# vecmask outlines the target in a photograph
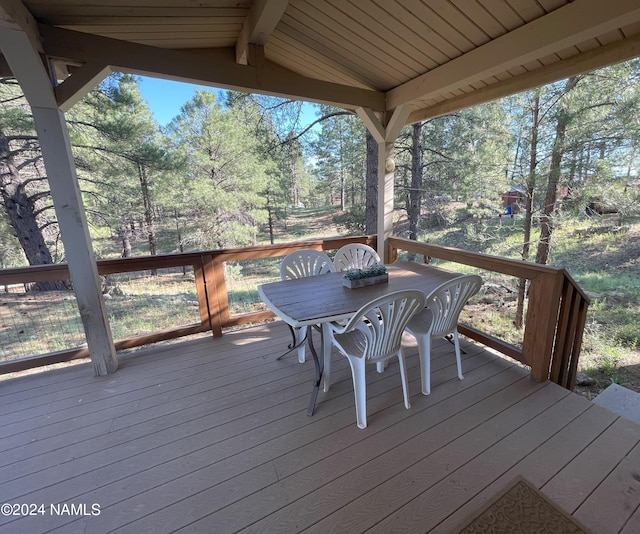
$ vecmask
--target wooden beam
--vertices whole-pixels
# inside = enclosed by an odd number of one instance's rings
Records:
[[[236,63],[247,65],[249,59],[248,48],[250,44],[254,44],[264,46],[268,39],[280,20],[289,3],[289,0],[254,0],[252,3],[235,46]]]
[[[0,48],[14,76],[18,79],[24,94],[31,106],[51,106],[56,107],[51,81],[39,54],[32,48],[30,40],[26,33],[18,29],[12,29],[5,26],[0,26]]]
[[[413,106],[409,104],[404,104],[394,109],[386,127],[385,134],[385,141],[388,142],[394,143],[398,136],[401,130],[405,125],[408,117],[413,109]]]
[[[109,75],[111,71],[110,67],[100,62],[86,63],[83,67],[73,70],[73,74],[68,77],[59,85],[55,87],[55,95],[58,106],[62,111],[66,112]]]
[[[640,34],[621,40],[617,41],[559,61],[496,83],[475,91],[426,107],[417,109],[410,114],[408,120],[408,124],[440,116],[469,107],[497,99],[540,86],[568,77],[588,72],[640,56]]]
[[[636,0],[617,0],[613,3],[600,0],[575,0],[575,1],[487,43],[453,60],[387,92],[387,108],[395,108],[400,105],[418,99],[429,99],[493,76],[513,67],[521,65],[630,24],[640,21],[640,3]]]
[[[64,59],[82,63],[97,61],[123,72],[146,75],[199,84],[330,104],[349,109],[368,107],[379,112],[385,109],[385,95],[381,92],[321,81],[299,75],[267,60],[263,67],[239,65],[235,61],[235,54],[232,49],[212,50],[207,54],[160,48],[92,35],[48,26],[40,24],[40,31],[43,37],[45,50],[48,56],[57,59]]]
[[[27,36],[32,48],[39,54],[43,53],[42,39],[39,33],[38,24],[29,11],[20,0],[0,0],[0,27],[23,31]]]
[[[361,107],[356,109],[357,114],[363,122],[367,129],[378,143],[384,142],[385,138],[385,129],[381,122],[379,117],[370,109]]]

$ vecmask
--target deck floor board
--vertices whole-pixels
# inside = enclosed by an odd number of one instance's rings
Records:
[[[533,382],[524,368],[464,340],[463,381],[457,379],[451,344],[443,340],[433,344],[431,396],[421,395],[416,343],[407,335],[406,344],[412,408],[404,409],[397,362],[391,362],[383,374],[372,368],[367,373],[368,429],[356,428],[351,375],[346,359],[334,352],[331,391],[320,393],[314,416],[306,416],[314,363],[297,364],[296,353],[276,361],[290,339],[285,325],[275,322],[225,334],[219,340],[208,337],[139,351],[121,356],[120,370],[109,377],[94,378],[89,364],[0,381],[0,501],[19,503],[71,503],[100,506],[100,515],[39,515],[22,518],[0,516],[0,532],[123,533],[328,532],[450,532],[518,475],[524,476],[556,503],[596,532],[636,532],[640,521],[640,427],[554,384]]]

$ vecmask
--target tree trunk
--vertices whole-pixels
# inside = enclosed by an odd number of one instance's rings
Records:
[[[531,141],[529,171],[527,181],[527,189],[525,195],[525,211],[524,230],[522,256],[523,261],[529,260],[532,223],[533,202],[536,178],[537,158],[537,153],[539,129],[540,93],[536,90],[534,101],[534,106],[532,112],[532,118]],[[524,315],[524,300],[526,292],[527,280],[521,277],[519,284],[515,323],[516,328],[520,329],[523,325]]]
[[[157,255],[157,242],[154,221],[153,205],[149,189],[149,182],[146,170],[143,164],[138,164],[139,177],[141,188],[143,202],[145,223],[147,231],[150,255]]]
[[[422,141],[421,143],[422,122],[417,122],[412,125],[412,146],[411,150],[412,164],[412,172],[411,185],[409,189],[408,217],[409,225],[409,239],[413,240],[417,240],[419,227],[422,181]]]
[[[571,116],[565,106],[562,106],[557,115],[556,133],[552,151],[547,190],[541,220],[541,234],[536,256],[536,263],[543,264],[547,264],[550,250],[550,244],[553,231],[553,217],[556,209],[557,193],[557,189],[560,177],[562,159],[564,155],[565,149],[564,143],[566,135],[566,130]],[[578,77],[572,77],[567,81],[564,92],[565,95],[571,91],[577,83]]]
[[[268,224],[269,230],[270,244],[274,245],[274,221],[273,210],[271,206],[270,197],[269,191],[267,194],[267,199],[266,206],[268,214]]]
[[[366,201],[365,224],[365,231],[367,235],[372,235],[377,233],[377,199],[378,193],[377,189],[378,171],[378,147],[375,139],[368,130],[366,136]]]
[[[180,253],[184,253],[184,248],[183,244],[181,227],[180,226],[180,222],[178,210],[174,208],[174,217],[176,225],[177,239],[179,249]],[[182,267],[183,272],[183,276],[187,274],[186,266]]]
[[[29,197],[24,188],[23,179],[20,175],[10,148],[8,140],[4,133],[0,130],[0,165],[4,168],[0,176],[0,192],[2,196],[3,204],[11,226],[15,232],[29,265],[44,265],[53,263],[52,257],[36,218],[35,211],[36,207],[33,199]],[[41,291],[67,289],[62,281],[37,282],[35,287]]]
[[[123,221],[120,226],[119,232],[119,236],[121,240],[122,244],[122,249],[121,258],[127,258],[131,256],[132,250],[131,242],[130,238],[131,234],[127,221]]]

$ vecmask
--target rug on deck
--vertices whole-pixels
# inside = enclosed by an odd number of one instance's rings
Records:
[[[573,518],[554,504],[529,483],[525,478],[518,476],[479,510],[473,514],[459,531],[460,534],[508,534],[552,533],[573,534],[585,534],[589,532]]]

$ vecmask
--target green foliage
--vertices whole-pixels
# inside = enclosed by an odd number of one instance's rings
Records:
[[[349,269],[345,272],[344,277],[350,280],[355,280],[369,278],[377,276],[381,276],[387,273],[387,269],[384,265],[379,263],[376,263],[365,269],[361,269],[355,268]]]
[[[336,226],[351,235],[363,235],[365,232],[365,205],[357,204],[345,211],[333,216],[333,221]]]
[[[177,151],[185,157],[185,171],[174,177],[174,202],[183,216],[186,239],[194,246],[200,248],[215,248],[247,245],[253,241],[257,225],[265,220],[263,193],[267,183],[265,167],[260,161],[256,139],[251,130],[250,117],[235,108],[225,110],[216,102],[215,93],[200,90],[182,107],[181,114],[173,120],[168,129]]]

